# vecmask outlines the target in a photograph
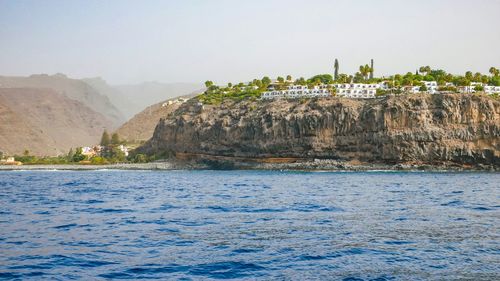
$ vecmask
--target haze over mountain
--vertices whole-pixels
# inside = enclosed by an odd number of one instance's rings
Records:
[[[102,114],[111,121],[111,128],[116,127],[122,124],[125,120],[123,113],[114,106],[106,96],[100,93],[90,85],[81,80],[69,78],[63,74],[48,75],[46,74],[39,74],[26,77],[16,77],[0,76],[0,88],[25,88],[50,89],[73,100],[78,101],[95,111]],[[108,123],[106,119],[102,121]]]
[[[203,83],[170,83],[148,82],[138,84],[122,85],[113,86],[120,92],[121,97],[129,101],[133,101],[132,104],[124,108],[123,112],[127,112],[127,119],[142,111],[147,107],[172,98],[189,94],[195,92],[201,92],[204,87]]]
[[[71,99],[53,89],[31,88],[0,88],[0,151],[10,155],[15,154],[20,154],[27,150],[34,155],[57,155],[65,153],[71,148],[94,144],[98,142],[104,129],[113,127],[112,121],[79,101]]]
[[[111,86],[102,78],[73,79],[61,74],[50,75],[39,74],[26,77],[16,77],[0,76],[0,151],[12,154],[21,154],[25,149],[36,155],[56,155],[67,152],[71,148],[97,144],[104,129],[112,131],[121,125],[129,118],[138,112],[158,101],[163,101],[169,98],[190,93],[195,89],[199,89],[202,85],[185,83],[166,84],[154,82],[116,87]],[[150,137],[159,118],[149,115],[150,121],[139,119],[143,123],[148,125],[138,130]]]

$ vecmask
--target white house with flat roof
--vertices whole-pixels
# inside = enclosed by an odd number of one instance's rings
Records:
[[[383,86],[379,84],[350,83],[345,83],[343,84],[334,84],[331,86],[335,87],[337,96],[352,98],[375,98],[376,93],[377,89],[379,89]]]
[[[327,97],[331,95],[331,92],[328,90],[319,86],[315,86],[312,88],[308,88],[307,86],[299,85],[289,85],[286,90],[276,90],[272,89],[261,94],[261,98],[264,99],[288,98],[304,98],[323,97]]]
[[[341,97],[354,98],[375,98],[377,89],[384,87],[380,84],[349,83],[344,83],[342,84],[323,84],[315,86],[311,88],[303,85],[289,85],[286,90],[276,90],[272,88],[268,91],[262,93],[261,98],[264,99],[287,98],[301,98],[324,97],[332,96],[332,91],[329,89],[335,89],[336,95]]]

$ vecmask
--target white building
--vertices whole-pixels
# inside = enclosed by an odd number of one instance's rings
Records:
[[[119,145],[118,148],[118,150],[119,148],[121,152],[122,151],[126,157],[129,155],[128,149],[127,147],[123,145]]]
[[[95,152],[94,148],[90,147],[82,147],[82,151],[81,154],[86,156],[91,157],[96,155],[96,150]]]
[[[375,98],[376,93],[377,89],[383,88],[381,84],[373,84],[353,83],[347,83],[343,84],[337,84],[331,85],[336,88],[336,93],[338,96],[352,98]]]
[[[375,84],[353,83],[333,84],[323,84],[309,88],[308,86],[298,85],[289,85],[286,90],[276,90],[273,86],[269,87],[268,91],[262,93],[261,98],[264,99],[287,98],[301,98],[324,97],[331,96],[331,89],[334,88],[337,96],[349,98],[376,98],[377,89],[390,90],[386,81]],[[425,91],[421,91],[421,86],[406,86],[401,88],[405,91],[404,92],[417,94],[416,93],[424,92],[432,94],[439,94],[437,81],[422,81],[423,85],[428,89]],[[484,93],[489,94],[500,93],[500,86],[488,86],[481,83],[471,83],[471,86],[459,87],[460,91],[466,93],[474,93],[476,85],[484,87]],[[455,84],[450,83],[446,83],[446,86],[452,86]]]
[[[330,91],[323,87],[315,86],[311,89],[306,86],[298,85],[289,85],[286,90],[273,90],[271,87],[271,90],[262,93],[261,96],[262,99],[288,98],[304,98],[323,97],[327,97],[331,95]]]
[[[487,94],[500,94],[500,86],[484,86],[484,92]]]
[[[426,86],[427,90],[428,93],[433,94],[437,93],[438,85],[436,81],[423,81],[424,85]]]
[[[462,87],[460,88],[461,92],[466,93],[473,93],[477,92],[476,89],[476,87],[483,87],[485,93],[489,95],[492,94],[500,94],[500,86],[493,86],[485,85],[482,83],[477,82],[473,82],[468,86]]]

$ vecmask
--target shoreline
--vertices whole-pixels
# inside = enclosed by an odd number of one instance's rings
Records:
[[[365,171],[394,171],[449,172],[500,172],[500,167],[489,165],[482,165],[468,166],[456,164],[444,164],[440,165],[420,164],[396,164],[374,163],[352,163],[334,160],[325,160],[315,159],[312,161],[304,161],[289,163],[253,163],[233,161],[172,161],[141,163],[133,163],[94,165],[68,164],[44,164],[12,166],[8,165],[0,165],[0,171],[48,171],[52,170],[61,171],[86,171],[109,170],[211,170],[254,170],[277,171],[344,171],[348,172]]]

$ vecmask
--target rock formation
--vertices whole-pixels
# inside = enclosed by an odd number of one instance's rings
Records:
[[[446,163],[454,163],[462,165],[481,164],[500,166],[500,101],[484,95],[463,95],[459,94],[437,95],[419,94],[384,97],[370,100],[358,100],[338,98],[299,100],[245,101],[201,106],[193,99],[182,106],[168,117],[160,120],[152,138],[138,151],[149,153],[160,153],[165,151],[253,158],[282,157],[315,158],[361,161],[371,163],[425,163],[435,165]]]

